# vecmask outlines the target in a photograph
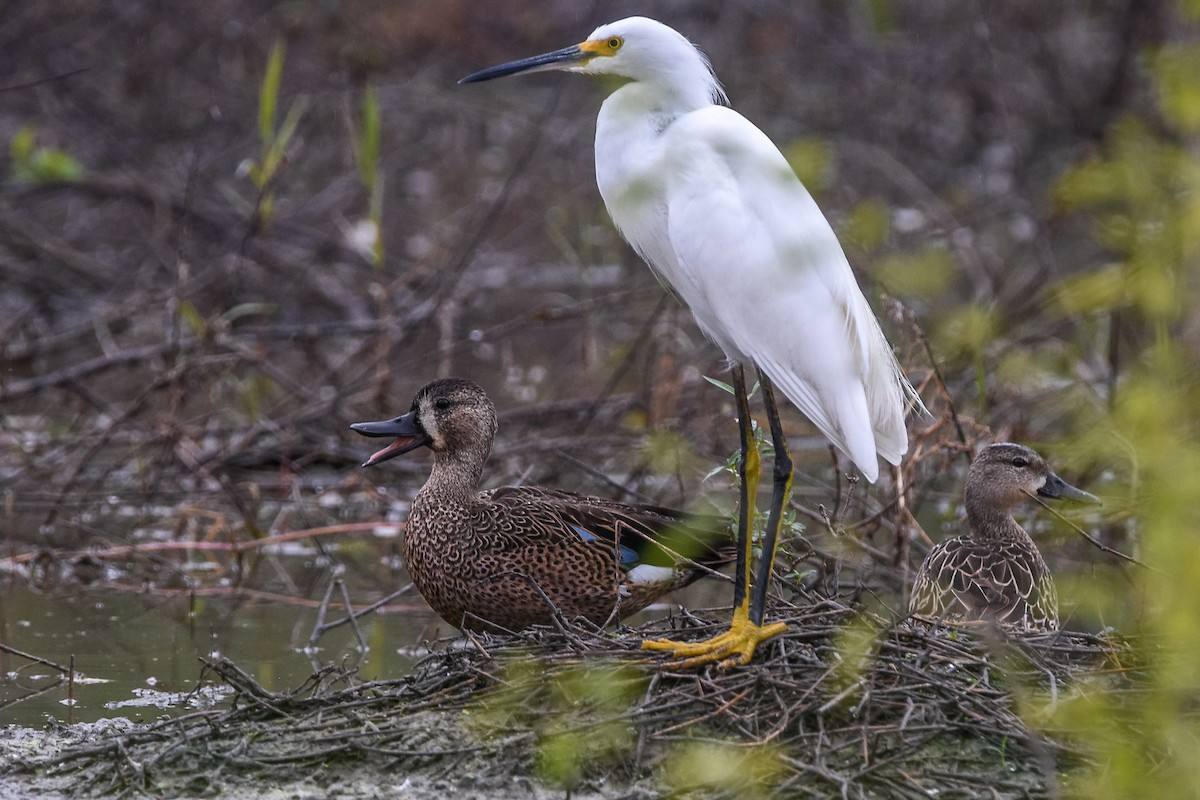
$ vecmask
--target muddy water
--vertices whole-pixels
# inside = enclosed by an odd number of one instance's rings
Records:
[[[300,685],[317,664],[358,664],[360,655],[354,632],[346,625],[323,634],[315,648],[308,648],[318,613],[315,603],[301,607],[288,603],[229,597],[156,596],[98,589],[77,588],[47,594],[34,591],[22,580],[0,581],[0,641],[11,647],[67,667],[73,656],[77,679],[71,687],[53,667],[0,651],[0,724],[42,725],[49,720],[84,722],[119,716],[144,721],[190,708],[178,695],[196,688],[203,657],[218,654],[231,658],[269,690],[281,691]],[[399,676],[410,669],[416,644],[426,634],[448,632],[413,594],[361,619],[360,627],[368,648],[358,669],[362,679]],[[333,620],[343,615],[332,609],[327,618]]]

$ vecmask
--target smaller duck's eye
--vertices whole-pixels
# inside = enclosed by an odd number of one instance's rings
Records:
[[[620,37],[612,37],[607,41],[607,45],[611,50],[615,51],[619,49],[623,44],[623,39]]]
[[[451,405],[450,399],[443,398],[439,398],[434,401],[434,407],[439,410],[443,410],[448,409]]]
[[[1021,456],[1017,456],[1012,459],[1012,464],[1014,467],[1023,468],[1028,466],[1029,461],[1028,463],[1027,459]]]

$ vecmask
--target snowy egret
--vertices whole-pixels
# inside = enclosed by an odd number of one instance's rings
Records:
[[[1034,450],[1018,444],[1000,443],[987,446],[968,470],[964,492],[968,533],[942,541],[929,552],[915,581],[910,598],[910,613],[969,620],[988,620],[1027,628],[1056,630],[1059,626],[1057,593],[1051,574],[1030,535],[1012,518],[1012,507],[1033,496],[1100,504],[1098,498],[1063,481]]]
[[[730,630],[703,643],[645,642],[647,648],[669,650],[690,665],[714,661],[748,664],[757,645],[785,629],[782,623],[763,625],[766,598],[785,501],[791,489],[792,465],[776,407],[775,384],[873,483],[879,474],[876,454],[897,465],[907,449],[904,408],[915,393],[906,381],[829,224],[780,152],[762,131],[724,104],[725,96],[704,55],[676,30],[643,16],[602,25],[580,44],[473,73],[459,83],[476,82],[524,72],[559,70],[620,77],[627,80],[604,101],[598,116],[595,149],[597,183],[608,211],[624,237],[691,309],[702,330],[721,347],[731,363],[741,438],[739,536],[740,550],[735,578],[734,615]],[[757,369],[774,449],[774,490],[752,597],[748,597],[754,503],[760,468],[752,431],[744,367],[753,364]]]

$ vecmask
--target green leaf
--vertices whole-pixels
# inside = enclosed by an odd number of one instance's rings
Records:
[[[992,343],[999,332],[999,320],[995,310],[978,305],[968,305],[947,313],[935,331],[934,340],[936,350],[952,358],[974,358],[980,355],[985,347]]]
[[[1150,61],[1150,71],[1155,79],[1164,115],[1184,134],[1194,134],[1200,132],[1200,56],[1200,48],[1190,43],[1174,44],[1163,46]]]
[[[31,162],[31,166],[36,180],[44,182],[69,182],[81,179],[84,174],[83,168],[76,159],[62,151],[42,148],[36,151]]]
[[[945,248],[930,247],[914,253],[897,253],[881,259],[874,268],[879,281],[889,292],[903,296],[930,299],[943,295],[952,285],[958,273],[953,257]]]
[[[263,182],[259,185],[265,185],[274,179],[285,157],[287,147],[298,126],[300,120],[307,108],[307,97],[299,97],[290,107],[288,113],[278,131],[270,141],[265,152],[261,169]]]
[[[724,797],[753,798],[773,796],[769,788],[776,784],[784,772],[780,754],[776,748],[765,742],[750,748],[734,744],[711,740],[684,740],[671,751],[661,768],[663,781],[674,790],[668,797]]]
[[[1123,183],[1121,172],[1110,163],[1095,161],[1079,165],[1066,171],[1059,179],[1053,191],[1054,199],[1067,210],[1109,202],[1121,196]]]
[[[664,475],[677,474],[685,470],[696,458],[686,437],[676,431],[663,429],[649,432],[643,442],[641,450],[651,472]]]
[[[584,758],[586,751],[586,740],[581,731],[561,731],[546,736],[539,743],[537,765],[537,772],[542,779],[556,786],[569,787],[574,785],[581,777]]]
[[[34,151],[36,140],[36,133],[32,127],[26,126],[18,130],[10,142],[10,155],[13,161],[19,163],[28,161]]]
[[[1092,313],[1116,309],[1126,303],[1124,274],[1121,266],[1113,265],[1094,272],[1071,276],[1062,281],[1057,288],[1054,295],[1059,306],[1065,314],[1071,315]]]
[[[822,139],[811,137],[792,141],[784,150],[785,157],[795,173],[810,192],[815,194],[827,188],[832,171],[833,153],[831,146]]]
[[[274,313],[276,307],[273,303],[257,302],[249,302],[239,304],[229,309],[220,315],[223,322],[233,322],[244,317],[262,315],[268,315]]]
[[[196,308],[190,301],[184,300],[179,303],[179,315],[194,336],[199,337],[203,336],[207,326],[203,317]]]
[[[874,33],[882,35],[894,32],[896,25],[896,4],[891,0],[868,0],[865,4],[868,19]]]
[[[869,200],[855,204],[839,231],[839,237],[846,248],[868,253],[876,250],[884,244],[890,231],[890,211],[884,203],[873,200]]]
[[[379,155],[381,124],[377,96],[374,86],[369,86],[364,93],[362,121],[362,128],[356,140],[355,147],[356,159],[362,179],[369,192],[373,192],[379,169]]]
[[[10,143],[10,153],[12,157],[12,176],[15,181],[25,183],[49,183],[77,181],[83,177],[85,171],[82,165],[72,156],[61,150],[36,146],[36,134],[33,128],[27,126],[20,129],[13,137]]]
[[[701,377],[714,386],[732,395],[736,394],[732,385],[724,382],[712,377],[706,375]]]
[[[838,659],[833,666],[833,678],[832,685],[839,689],[845,689],[857,682],[872,667],[877,655],[882,633],[866,617],[856,618],[839,630],[835,643]],[[846,703],[852,702],[847,698]]]
[[[280,89],[285,52],[285,46],[282,39],[277,39],[269,54],[267,65],[260,89],[259,116],[259,129],[261,141],[266,145],[272,140],[275,124],[278,100]]]
[[[259,230],[264,230],[268,228],[274,216],[274,198],[273,193],[268,192],[261,197],[257,207],[257,215]]]

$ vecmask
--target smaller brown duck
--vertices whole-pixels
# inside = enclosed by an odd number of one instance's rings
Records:
[[[1056,630],[1059,626],[1057,594],[1052,576],[1032,539],[1012,516],[1012,508],[1032,495],[1100,504],[1098,498],[1067,483],[1054,473],[1037,453],[1027,447],[1009,442],[989,445],[972,464],[967,473],[964,496],[969,533],[941,542],[927,555],[913,585],[909,608],[910,613],[967,621],[987,620],[1026,629]]]
[[[731,534],[723,521],[650,505],[633,505],[547,488],[526,486],[477,491],[497,427],[495,407],[480,387],[463,379],[437,379],[419,390],[409,412],[392,420],[351,424],[354,431],[371,437],[396,437],[393,442],[370,457],[362,466],[371,466],[424,446],[435,453],[431,475],[413,501],[402,549],[410,576],[427,602],[443,619],[459,628],[475,630],[514,630],[552,622],[555,608],[568,618],[582,617],[598,625],[634,613],[673,589],[679,588],[732,561],[736,551]]]

